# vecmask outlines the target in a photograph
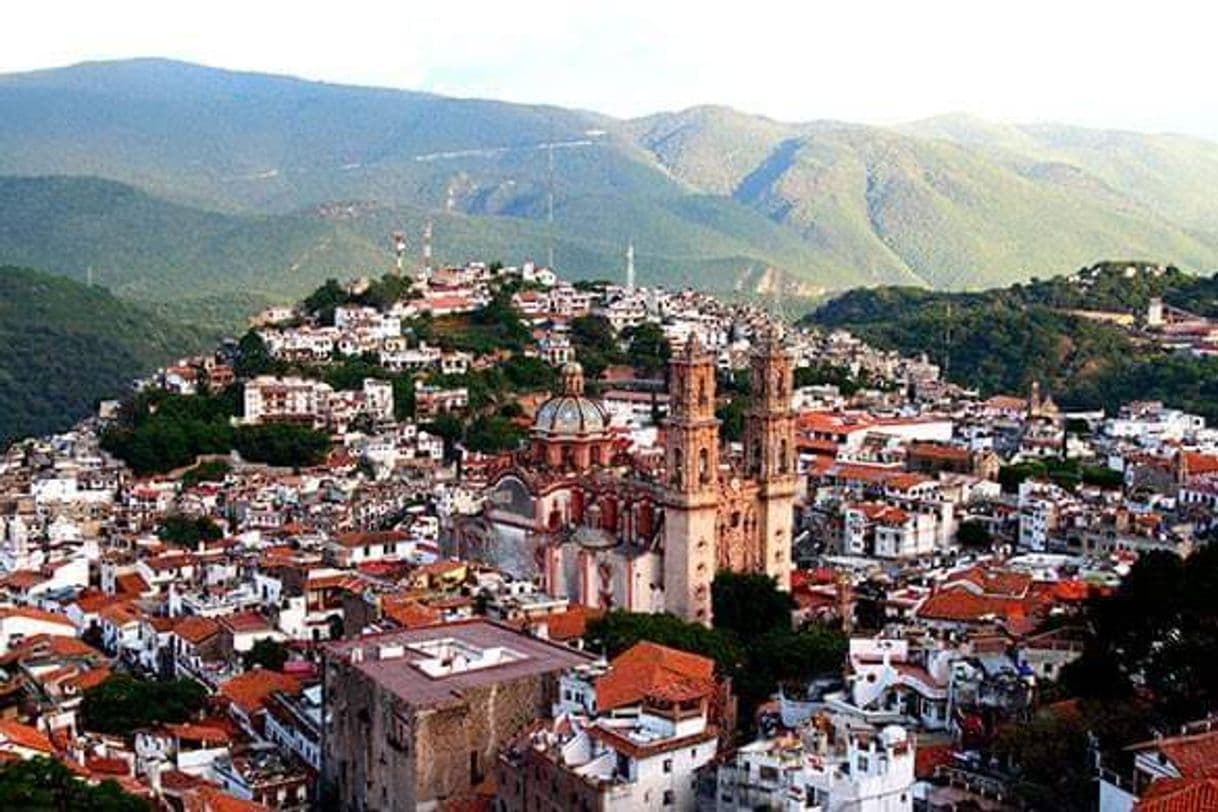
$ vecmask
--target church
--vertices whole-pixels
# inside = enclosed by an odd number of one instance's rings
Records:
[[[693,338],[669,361],[669,413],[660,433],[663,456],[627,453],[630,443],[613,430],[604,406],[585,394],[582,368],[573,362],[562,369],[562,391],[541,405],[536,413],[529,447],[494,475],[482,515],[456,528],[457,554],[494,564],[518,577],[538,578],[547,592],[592,608],[671,613],[709,626],[711,619],[711,583],[718,570],[767,573],[788,590],[796,475],[791,361],[776,334],[759,340],[751,359],[752,404],[745,417],[743,454],[724,453],[716,413],[714,357]]]

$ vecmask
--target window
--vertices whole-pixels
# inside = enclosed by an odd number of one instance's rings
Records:
[[[662,765],[663,773],[668,774],[672,772],[672,768],[673,764],[671,759],[664,760]]]
[[[663,794],[663,806],[671,806],[675,801],[675,794],[673,790],[665,790]]]
[[[481,782],[483,778],[480,768],[480,764],[479,755],[477,750],[471,750],[469,754],[470,772],[470,784],[477,784]]]

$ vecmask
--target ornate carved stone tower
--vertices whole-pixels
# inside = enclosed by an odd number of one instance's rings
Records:
[[[719,422],[715,417],[715,366],[712,358],[701,346],[696,337],[691,337],[683,351],[675,355],[670,363],[669,414],[666,422],[664,504],[664,589],[666,610],[686,619],[709,625],[711,620],[711,583],[714,578],[716,518],[718,500]]]
[[[793,377],[791,362],[777,333],[772,332],[759,339],[751,361],[752,404],[745,417],[745,462],[748,474],[758,480],[758,540],[764,572],[775,578],[781,590],[789,590],[794,500],[797,483],[794,443],[795,416],[791,406]]]

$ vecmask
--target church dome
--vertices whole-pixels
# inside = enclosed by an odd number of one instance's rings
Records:
[[[573,362],[563,366],[561,373],[563,390],[561,394],[547,400],[537,411],[533,428],[535,433],[550,437],[559,436],[577,436],[604,433],[609,428],[610,418],[604,407],[599,403],[584,395],[582,366]]]
[[[609,422],[608,414],[601,405],[590,399],[581,395],[568,395],[564,394],[549,399],[538,409],[533,429],[551,435],[579,435],[604,432],[608,428]]]

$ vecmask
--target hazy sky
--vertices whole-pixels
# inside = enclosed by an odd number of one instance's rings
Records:
[[[581,107],[625,116],[714,102],[786,120],[825,118],[887,123],[950,111],[965,111],[1001,120],[1046,120],[1146,130],[1172,130],[1218,137],[1218,54],[1213,45],[1218,14],[1205,0],[1140,2],[947,0],[742,2],[589,1],[337,0],[321,3],[260,0],[83,0],[39,0],[5,9],[0,35],[0,73],[94,59],[161,55],[225,67],[286,73],[317,79]]]

